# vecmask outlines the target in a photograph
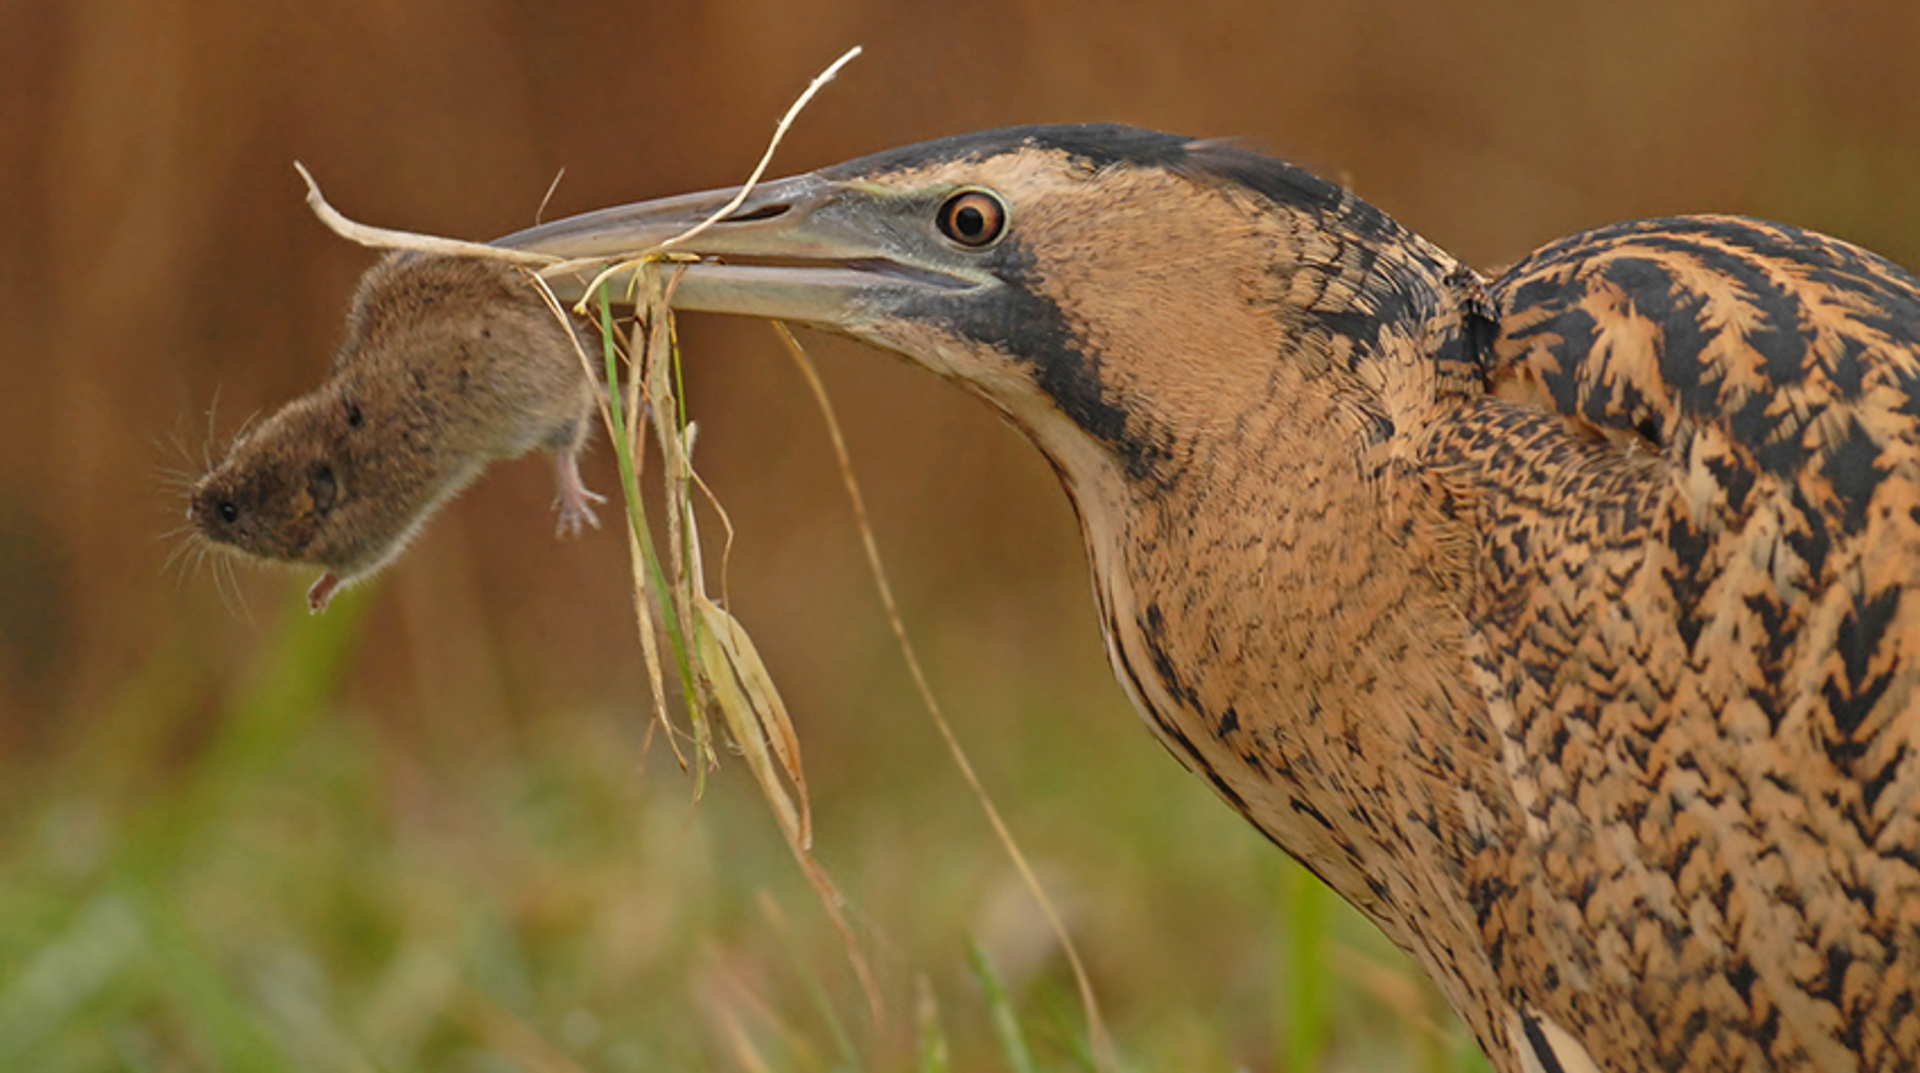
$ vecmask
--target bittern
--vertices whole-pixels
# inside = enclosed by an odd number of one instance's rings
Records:
[[[807,321],[894,351],[981,396],[1033,441],[1057,470],[1083,527],[1107,649],[1120,684],[1167,748],[1245,817],[1359,908],[1432,975],[1500,1070],[1890,1070],[1920,1063],[1920,336],[1920,281],[1882,259],[1829,237],[1751,219],[1705,216],[1623,223],[1556,241],[1491,282],[1341,187],[1237,146],[1113,126],[995,130],[912,146],[765,185],[684,248],[700,256],[672,293],[676,308]],[[518,233],[501,244],[573,258],[647,248],[718,210],[731,189],[600,211]]]

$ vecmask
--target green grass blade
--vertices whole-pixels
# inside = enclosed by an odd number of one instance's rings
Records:
[[[1283,1049],[1288,1073],[1312,1073],[1319,1069],[1326,1043],[1328,1012],[1327,992],[1332,983],[1326,952],[1326,934],[1329,925],[1332,893],[1305,868],[1288,859],[1284,866],[1282,889],[1286,915],[1287,948],[1285,971],[1285,1041]]]
[[[626,415],[624,409],[617,343],[607,283],[602,283],[597,293],[615,458],[630,529],[641,549],[649,578],[660,598],[658,602],[669,644],[683,688],[689,717],[697,726],[704,718],[703,706],[699,703],[686,634],[671,594],[669,583],[655,547],[631,451],[628,420],[638,420],[638,415]],[[704,785],[705,757],[695,763],[697,789]]]
[[[950,1047],[940,1020],[938,1003],[930,982],[924,975],[918,978],[918,1073],[951,1073]]]
[[[1036,1066],[1016,1013],[1003,984],[982,947],[976,942],[970,941],[968,949],[970,964],[988,1005],[991,1022],[1002,1052],[1012,1073],[1036,1073]]]

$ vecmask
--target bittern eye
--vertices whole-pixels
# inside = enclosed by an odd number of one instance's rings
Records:
[[[976,189],[959,192],[942,204],[937,215],[938,227],[945,236],[961,245],[973,248],[985,247],[998,239],[1005,230],[1007,211],[1002,201],[990,192]]]

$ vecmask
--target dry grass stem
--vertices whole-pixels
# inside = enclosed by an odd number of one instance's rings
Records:
[[[661,242],[651,249],[617,257],[597,274],[586,288],[586,295],[576,307],[576,311],[584,312],[587,301],[610,277],[634,270],[648,262],[669,259],[673,247],[703,233],[735,211],[745,200],[763,176],[780,144],[797,116],[820,90],[835,77],[843,67],[864,50],[854,45],[817,76],[792,104],[779,122],[762,156],[744,184],[725,205],[692,227]],[[582,262],[548,264],[547,271],[553,273],[571,270]]]
[[[779,122],[761,158],[739,191],[725,206],[692,228],[662,242],[658,248],[665,251],[698,235],[729,215],[741,205],[764,174],[784,136],[798,115],[821,89],[836,76],[843,67],[862,52],[861,46],[853,46],[816,77],[792,104]]]
[[[562,166],[556,173],[534,214],[534,223],[537,227],[541,222],[555,192],[564,178],[566,169]]]
[[[1046,918],[1071,966],[1084,1008],[1095,1065],[1101,1072],[1118,1069],[1117,1058],[1085,966],[1063,921],[977,775],[965,751],[943,713],[906,630],[874,536],[842,432],[823,383],[801,344],[783,321],[770,322],[806,380],[825,421],[878,594],[899,647],[924,706],[946,744],[955,763],[985,813],[996,834]]]
[[[490,259],[528,267],[547,267],[560,263],[561,259],[554,256],[501,248],[482,243],[371,226],[351,220],[327,203],[313,177],[303,164],[297,161],[293,164],[307,186],[307,203],[318,218],[339,236],[359,245],[383,250],[409,250],[434,254]]]
[[[716,499],[694,473],[691,457],[693,430],[682,409],[683,388],[669,296],[679,274],[661,267],[684,259],[665,247],[692,236],[735,209],[763,174],[779,142],[804,104],[856,55],[857,48],[846,53],[812,83],[782,119],[762,160],[732,202],[702,223],[650,251],[642,251],[599,273],[575,311],[599,314],[608,389],[601,410],[620,463],[634,562],[636,614],[646,647],[654,636],[650,610],[655,600],[682,679],[691,724],[692,758],[680,758],[695,771],[697,796],[707,768],[718,763],[707,716],[723,724],[770,805],[790,849],[842,939],[877,1024],[883,1017],[882,997],[844,909],[844,898],[811,852],[811,814],[797,733],[768,671],[743,624],[708,594],[692,491],[697,486],[712,500],[732,543],[732,528]],[[639,424],[649,422],[662,457],[660,470],[665,504],[666,554],[654,548],[642,504],[636,460],[644,451]],[[629,295],[637,314],[623,352],[612,322],[609,277],[624,270],[632,272]],[[664,716],[664,674],[655,675],[656,713],[673,736],[674,729]],[[649,662],[650,675],[662,669],[656,654]]]
[[[884,1005],[871,969],[844,909],[844,897],[811,852],[811,814],[797,733],[770,674],[744,626],[708,593],[691,491],[698,486],[711,498],[691,463],[692,427],[684,418],[676,339],[671,327],[670,282],[662,279],[659,262],[648,260],[638,266],[646,305],[633,331],[625,397],[635,421],[642,412],[650,419],[661,454],[668,537],[664,567],[656,557],[645,572],[665,576],[666,597],[676,613],[667,623],[668,636],[685,655],[696,769],[717,762],[705,714],[717,715],[772,808],[791,853],[815,891],[841,939],[877,1025],[884,1018]],[[618,397],[622,387],[617,369],[609,368],[609,394]],[[615,420],[614,440],[620,444],[628,429]],[[624,489],[631,500],[638,502],[639,488]]]

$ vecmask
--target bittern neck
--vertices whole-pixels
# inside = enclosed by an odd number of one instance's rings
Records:
[[[1034,265],[1027,290],[1037,308],[1021,314],[1033,323],[1059,322],[1055,335],[1076,343],[1032,361],[1049,405],[1070,419],[1023,421],[1040,446],[1070,471],[1078,437],[1096,440],[1138,484],[1178,480],[1207,446],[1246,441],[1262,418],[1280,422],[1269,439],[1319,451],[1346,445],[1378,467],[1377,449],[1429,419],[1433,411],[1484,391],[1481,359],[1495,332],[1495,312],[1474,272],[1351,194],[1335,208],[1277,207],[1224,194],[1201,215],[1207,241],[1163,241],[1155,248],[1173,250],[1146,267],[1064,256]],[[1316,397],[1333,401],[1331,428],[1312,428],[1293,409]]]
[[[1458,592],[1472,544],[1436,505],[1413,458],[1429,426],[1478,390],[1477,353],[1487,328],[1475,277],[1425,242],[1304,228],[1287,237],[1296,256],[1265,278],[1288,299],[1241,308],[1224,335],[1192,339],[1190,358],[1110,353],[1105,365],[1130,367],[1128,432],[1155,446],[1153,469],[1128,480],[1117,463],[1050,450],[1078,506],[1093,564],[1109,651],[1118,676],[1167,747],[1256,825],[1365,911],[1442,979],[1474,989],[1476,933],[1464,906],[1472,848],[1452,845],[1465,832],[1501,827],[1497,817],[1409,826],[1408,816],[1457,817],[1467,801],[1494,798],[1497,757],[1480,695],[1469,678]],[[1136,374],[1141,368],[1168,370],[1157,380]]]

